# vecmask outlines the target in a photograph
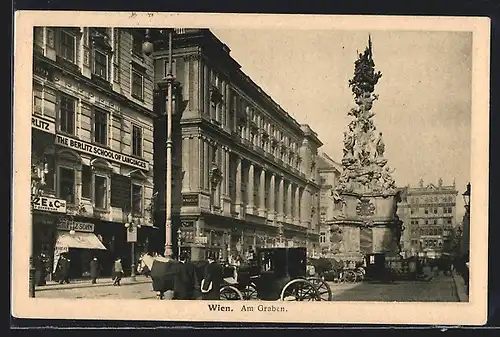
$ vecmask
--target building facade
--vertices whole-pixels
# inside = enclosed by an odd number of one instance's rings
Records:
[[[130,31],[110,28],[66,27],[35,27],[33,45],[32,170],[42,170],[43,188],[40,196],[33,197],[33,255],[43,253],[50,258],[48,270],[55,271],[60,254],[69,253],[72,278],[87,273],[91,257],[98,256],[104,274],[110,274],[112,261],[120,256],[127,274],[132,262],[132,242],[136,242],[136,254],[147,249],[149,241],[155,234],[152,218],[149,214],[153,189],[153,65],[152,59],[144,59],[137,49],[137,42]],[[134,224],[125,229],[125,223]]]
[[[335,203],[332,194],[338,183],[341,173],[342,168],[340,164],[336,162],[323,152],[318,161],[318,167],[320,178],[320,250],[322,255],[327,256],[334,254],[336,251],[337,234],[333,231],[331,227],[327,222],[333,219],[341,213],[341,203]]]
[[[173,152],[172,197],[174,245],[190,253],[192,259],[204,258],[207,251],[214,251],[222,258],[245,253],[251,248],[276,246],[307,247],[310,254],[318,250],[319,234],[319,177],[317,163],[317,151],[322,144],[317,135],[308,125],[299,124],[241,70],[241,66],[230,56],[230,49],[207,29],[176,29],[173,39],[173,71],[176,81],[173,122]],[[155,124],[155,185],[160,200],[165,200],[165,118]],[[154,38],[155,81],[161,88],[168,69],[168,37],[157,32]],[[159,224],[165,221],[164,205],[159,205],[156,219]],[[164,99],[160,98],[158,107],[164,110]],[[158,88],[158,96],[163,97],[164,91]]]
[[[413,187],[407,186],[403,188],[402,201],[398,206],[398,215],[403,222],[405,229],[402,236],[402,248],[406,253],[407,257],[416,255],[432,257],[438,257],[443,253],[449,253],[453,242],[453,233],[455,232],[456,198],[458,192],[455,187],[455,182],[451,185],[443,185],[443,180],[440,178],[437,185],[430,183],[425,186],[423,180],[421,180],[418,187]]]

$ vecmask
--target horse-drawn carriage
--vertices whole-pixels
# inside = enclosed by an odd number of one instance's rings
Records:
[[[228,300],[266,300],[305,301],[332,301],[332,292],[327,283],[319,277],[308,277],[306,271],[306,248],[258,248],[256,254],[256,259],[251,263],[243,267],[228,267],[224,268],[223,276],[225,281],[221,289],[221,299]]]
[[[322,278],[314,276],[307,276],[306,269],[307,261],[306,248],[258,248],[256,254],[256,258],[247,264],[239,266],[222,266],[223,280],[220,289],[220,300],[265,300],[272,301],[276,300],[295,301],[332,301],[332,293],[330,287]],[[203,275],[207,261],[192,261],[196,267],[198,280],[203,279]],[[143,258],[141,260],[152,266],[152,258]]]

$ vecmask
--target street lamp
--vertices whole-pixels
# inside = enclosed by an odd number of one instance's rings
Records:
[[[132,238],[128,238],[128,241],[131,242],[131,281],[135,281],[136,279],[135,268],[135,243],[137,239],[137,235],[136,230],[141,227],[141,226],[140,222],[135,223],[131,213],[127,213],[127,221],[124,225],[127,230],[131,234]]]
[[[171,188],[172,180],[172,124],[173,102],[172,98],[173,88],[173,83],[175,80],[172,69],[172,49],[173,29],[168,29],[168,72],[164,80],[167,85],[167,128],[166,151],[166,181],[165,185],[166,201],[165,240],[165,256],[172,255],[172,227],[171,223],[172,203],[172,192]],[[145,40],[142,45],[142,50],[147,57],[153,53],[154,47],[152,42],[150,29],[146,29]]]

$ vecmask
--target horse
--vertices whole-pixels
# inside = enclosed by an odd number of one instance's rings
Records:
[[[139,275],[144,275],[149,278],[150,276],[150,272],[151,272],[149,268],[146,264],[143,259],[144,256],[148,254],[145,253],[142,253],[139,258],[137,264],[137,270],[136,270]]]
[[[174,290],[176,274],[178,270],[176,266],[179,262],[175,260],[171,260],[161,256],[154,257],[148,254],[141,255],[141,263],[139,263],[150,270],[149,274],[152,280],[153,289],[156,293],[158,299],[163,299],[166,291],[170,290]]]

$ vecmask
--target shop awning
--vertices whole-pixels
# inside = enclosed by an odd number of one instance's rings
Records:
[[[94,233],[77,232],[71,235],[69,232],[59,232],[55,247],[58,247],[88,249],[93,249],[106,250],[105,246],[102,243]]]

